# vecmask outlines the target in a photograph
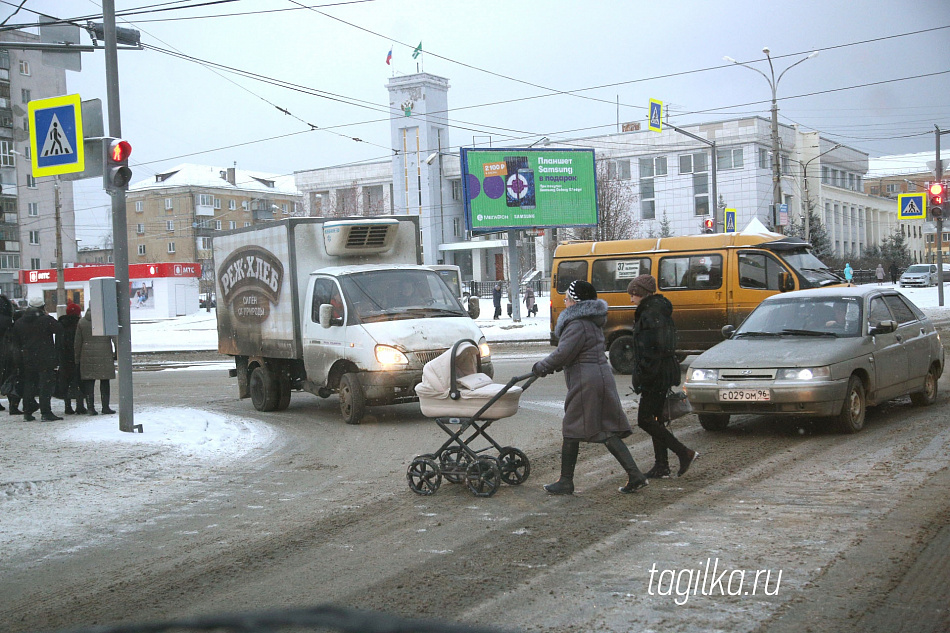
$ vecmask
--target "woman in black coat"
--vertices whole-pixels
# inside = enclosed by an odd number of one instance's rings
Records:
[[[651,275],[641,275],[630,282],[627,289],[633,304],[637,306],[635,314],[634,337],[635,365],[632,378],[634,391],[641,395],[638,411],[638,425],[652,437],[655,456],[655,466],[645,474],[649,478],[669,478],[671,473],[668,458],[668,451],[672,451],[678,456],[680,465],[678,475],[683,476],[700,453],[683,445],[659,419],[668,391],[674,386],[680,384],[680,368],[675,356],[676,342],[676,330],[672,318],[673,306],[662,294],[656,294],[656,281]]]
[[[70,302],[66,308],[66,314],[58,319],[64,330],[64,339],[63,354],[60,364],[58,375],[57,393],[65,402],[65,414],[86,414],[86,408],[80,384],[77,365],[75,361],[74,348],[76,331],[81,315],[81,307],[77,304]],[[77,402],[75,411],[72,406],[73,399]]]
[[[564,405],[565,413],[562,424],[563,443],[560,480],[543,487],[550,494],[572,494],[574,490],[573,479],[580,441],[603,443],[628,474],[628,483],[619,489],[622,493],[633,493],[648,484],[647,478],[642,474],[622,439],[630,435],[632,431],[621,404],[614,377],[604,352],[605,342],[602,328],[606,322],[607,302],[597,299],[596,289],[589,282],[578,280],[569,285],[565,299],[566,308],[558,317],[554,332],[559,340],[557,349],[547,357],[533,365],[532,372],[537,376],[544,376],[563,369],[568,390]]]

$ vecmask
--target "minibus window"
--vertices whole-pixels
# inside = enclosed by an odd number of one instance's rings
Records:
[[[660,260],[658,284],[661,290],[704,290],[721,288],[722,282],[722,256],[714,254],[705,254],[681,257],[665,257]]]
[[[588,268],[586,261],[563,261],[558,264],[557,273],[557,283],[556,290],[561,294],[565,293],[570,283],[576,280],[582,280],[586,281]]]
[[[738,256],[739,278],[739,285],[743,288],[758,289],[779,291],[779,273],[787,271],[776,259],[763,253],[740,252]]]
[[[592,265],[591,283],[598,292],[625,292],[630,281],[637,276],[645,274],[651,274],[651,260],[647,258],[633,258],[631,259],[604,259],[594,261]]]

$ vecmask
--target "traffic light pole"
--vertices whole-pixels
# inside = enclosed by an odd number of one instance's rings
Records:
[[[938,291],[938,306],[944,307],[944,301],[942,244],[943,212],[936,219],[937,228],[936,239],[937,259],[936,263],[937,267]],[[935,125],[935,149],[936,157],[935,170],[936,182],[942,182],[943,170],[940,155],[940,138],[943,133],[938,126]],[[946,202],[944,202],[944,208],[946,208]]]
[[[133,406],[129,272],[127,223],[125,187],[111,192],[114,260],[114,274],[117,284],[118,331],[117,344],[119,401],[119,430],[125,432],[143,431],[141,425],[134,425]],[[102,0],[104,31],[109,135],[121,139],[121,126],[115,14],[114,0]]]
[[[711,141],[707,139],[696,135],[679,128],[667,122],[663,123],[677,132],[707,145],[711,146],[711,161],[710,165],[711,171],[711,196],[709,211],[712,216],[713,221],[714,233],[719,226],[718,201],[718,191],[717,182],[718,178],[716,141]],[[723,226],[723,232],[726,227]]]

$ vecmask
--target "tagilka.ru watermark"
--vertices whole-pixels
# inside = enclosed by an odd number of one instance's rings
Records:
[[[782,570],[761,570],[719,569],[719,557],[714,560],[707,558],[704,566],[694,569],[658,569],[655,562],[649,570],[650,578],[648,588],[648,595],[675,596],[674,603],[681,606],[687,603],[690,596],[753,596],[757,595],[774,596],[778,594],[781,582]]]

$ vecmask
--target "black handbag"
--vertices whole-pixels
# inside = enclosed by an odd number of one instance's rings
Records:
[[[684,416],[692,412],[692,408],[685,393],[681,391],[674,391],[671,389],[667,394],[663,406],[660,421],[667,424],[672,421]]]
[[[16,373],[12,373],[5,379],[0,387],[0,395],[17,398],[21,396],[20,395],[17,389],[17,381],[18,377]]]

